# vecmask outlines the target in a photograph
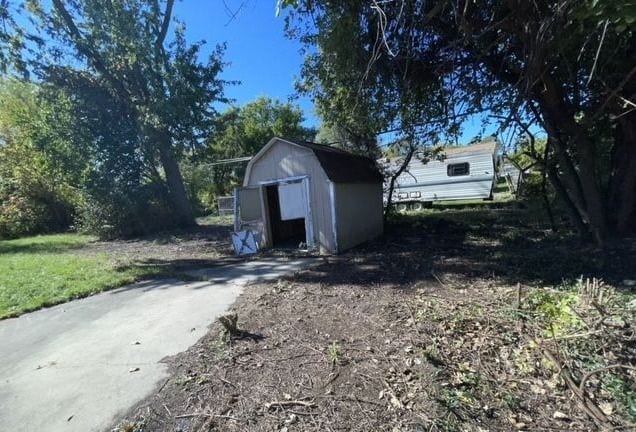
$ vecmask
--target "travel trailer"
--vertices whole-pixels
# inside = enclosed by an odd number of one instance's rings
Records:
[[[494,140],[465,146],[445,148],[441,158],[423,162],[421,157],[414,155],[407,168],[397,179],[394,188],[392,201],[396,206],[398,210],[419,209],[430,203],[438,201],[474,199],[491,199],[496,179],[498,142]],[[388,194],[388,178],[385,182],[385,202]]]

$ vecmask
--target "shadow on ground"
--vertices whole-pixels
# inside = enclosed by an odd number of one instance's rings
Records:
[[[32,238],[21,239],[14,241],[6,241],[0,242],[0,254],[37,253],[61,253],[80,249],[85,247],[85,241],[78,240],[77,238],[67,238],[63,237],[55,238],[47,238],[45,242],[38,237],[30,237]]]
[[[636,279],[636,240],[627,240],[606,251],[601,251],[566,231],[553,233],[541,217],[516,203],[507,203],[493,207],[491,203],[480,206],[448,206],[413,214],[398,215],[388,223],[385,235],[377,240],[330,259],[330,264],[299,276],[303,281],[337,284],[355,283],[369,286],[390,284],[401,285],[427,280],[444,283],[444,277],[472,278],[495,277],[509,284],[538,285],[557,285],[570,282],[580,277],[597,277],[619,286],[626,279]],[[229,240],[230,227],[223,225],[204,225],[192,229],[130,241],[131,246],[140,241],[155,246],[160,253],[139,256],[132,265],[140,267],[148,266],[165,269],[162,274],[177,274],[194,269],[218,267],[245,261],[231,255]],[[300,256],[298,252],[270,250],[248,260],[276,257]],[[212,256],[206,255],[206,251],[222,249],[225,253]]]
[[[300,276],[306,282],[326,282],[336,284],[356,283],[370,286],[392,284],[401,285],[429,280],[444,284],[444,274],[461,278],[496,277],[511,285],[519,283],[526,285],[557,285],[570,282],[580,277],[597,277],[619,286],[626,279],[635,279],[636,241],[626,241],[603,253],[568,233],[554,234],[524,209],[512,205],[507,208],[471,208],[424,212],[419,214],[401,215],[393,219],[382,238],[339,257],[331,265]]]

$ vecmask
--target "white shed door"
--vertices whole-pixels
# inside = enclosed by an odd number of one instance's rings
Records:
[[[278,187],[279,202],[281,215],[281,220],[286,220],[297,219],[306,217],[307,201],[304,184],[300,182],[281,184]]]
[[[238,211],[237,216],[241,222],[248,222],[262,220],[262,211],[260,197],[260,187],[243,187],[235,189],[235,198],[236,202],[235,205]]]

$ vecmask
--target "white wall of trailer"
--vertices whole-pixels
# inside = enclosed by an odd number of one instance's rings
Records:
[[[493,152],[480,152],[478,153],[469,153],[449,154],[444,161],[433,160],[423,164],[419,158],[414,157],[410,163],[408,169],[398,177],[393,197],[394,202],[418,201],[422,202],[469,199],[484,199],[490,197],[496,177],[496,170]],[[448,176],[448,165],[469,163],[469,173],[466,175]]]

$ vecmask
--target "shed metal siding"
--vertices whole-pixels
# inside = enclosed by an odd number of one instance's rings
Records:
[[[375,238],[382,234],[383,226],[382,183],[335,183],[335,208],[337,231],[337,243],[339,252]]]
[[[322,252],[336,253],[332,230],[331,205],[329,190],[329,181],[313,152],[309,149],[287,143],[278,139],[261,157],[252,164],[249,176],[245,178],[244,186],[256,186],[265,181],[281,180],[286,178],[307,175],[309,179],[310,194],[314,234]]]
[[[397,181],[397,186],[394,192],[395,202],[408,200],[399,197],[399,193],[409,193],[409,200],[414,199],[422,201],[429,201],[474,198],[486,198],[490,196],[495,176],[495,169],[492,152],[450,155],[443,161],[434,160],[425,163],[414,157],[407,171],[401,174]],[[455,164],[468,162],[470,166],[470,175],[449,177],[447,170],[448,164]],[[417,198],[411,198],[411,193],[419,192],[421,196]]]

